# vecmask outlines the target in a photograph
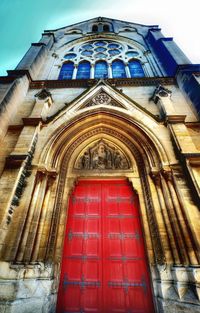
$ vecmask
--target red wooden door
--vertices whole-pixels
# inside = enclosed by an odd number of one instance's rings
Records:
[[[57,313],[112,313],[152,313],[154,312],[147,264],[140,220],[138,198],[134,193],[129,183],[125,180],[103,180],[96,181],[84,180],[80,180],[73,193],[70,199],[68,218],[62,263],[60,283],[58,297]]]

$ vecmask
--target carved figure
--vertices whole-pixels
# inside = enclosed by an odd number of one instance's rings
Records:
[[[85,152],[82,158],[82,168],[85,169],[89,169],[90,167],[90,156],[88,152]]]
[[[127,169],[130,167],[127,159],[123,153],[115,148],[110,146],[102,140],[101,140],[96,144],[90,148],[86,151],[84,153],[77,163],[78,164],[76,168],[89,170],[90,169],[102,169],[100,170],[109,169]]]

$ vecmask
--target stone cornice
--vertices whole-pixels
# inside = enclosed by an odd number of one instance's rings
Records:
[[[33,81],[29,84],[31,89],[52,88],[73,88],[90,87],[97,83],[99,81],[95,79],[84,80],[86,79],[82,80],[43,80]],[[143,78],[133,78],[113,79],[109,79],[105,80],[111,85],[116,86],[148,86],[161,84],[166,85],[172,85],[176,84],[175,79],[172,77],[147,77]]]
[[[11,83],[17,78],[21,77],[25,75],[28,77],[30,84],[30,89],[57,88],[84,88],[91,87],[99,81],[95,79],[65,80],[33,80],[28,70],[8,70],[8,76],[4,76],[0,77],[0,83]],[[113,86],[152,86],[160,84],[165,85],[173,85],[177,83],[174,77],[143,77],[141,78],[128,78],[108,79],[104,80]]]

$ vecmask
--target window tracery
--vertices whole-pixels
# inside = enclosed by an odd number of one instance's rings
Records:
[[[93,40],[89,41],[70,49],[68,52],[66,52],[63,58],[68,61],[63,64],[58,79],[86,79],[93,78],[97,79],[106,78],[124,78],[128,77],[132,78],[137,77],[143,77],[145,76],[143,67],[141,63],[142,59],[144,58],[139,49],[130,46],[130,44],[123,43],[112,40],[102,39],[97,40]],[[77,75],[75,71],[73,76],[75,64],[77,68]],[[90,71],[92,66],[94,66],[94,70]],[[93,27],[99,26],[95,24]]]

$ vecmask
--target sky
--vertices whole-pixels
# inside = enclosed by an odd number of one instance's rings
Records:
[[[105,0],[24,0],[0,0],[0,76],[7,75],[6,70],[14,69],[20,60],[29,48],[31,43],[39,41],[41,35],[44,30],[60,28],[95,17],[100,16],[114,18],[147,25],[159,25],[165,37],[173,37],[175,41],[193,63],[200,63],[200,29],[199,24],[200,0],[192,0],[188,1],[180,0]]]

